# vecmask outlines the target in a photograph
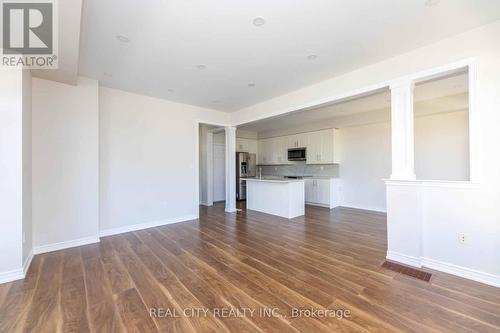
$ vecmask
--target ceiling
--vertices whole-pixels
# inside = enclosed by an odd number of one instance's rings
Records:
[[[345,101],[313,109],[303,110],[286,115],[269,119],[261,120],[238,127],[239,130],[251,131],[260,133],[291,128],[297,128],[308,124],[325,123],[338,118],[345,118],[350,116],[361,115],[353,118],[349,121],[337,122],[349,126],[353,126],[357,124],[365,124],[371,121],[376,122],[377,118],[366,117],[368,113],[373,112],[390,114],[391,99],[389,88],[366,96],[359,97]],[[468,74],[464,72],[442,78],[418,84],[414,89],[415,115],[446,112],[468,109]]]
[[[250,1],[220,0],[215,1],[197,0],[83,0],[80,32],[80,11],[82,0],[60,0],[60,55],[61,69],[56,71],[36,71],[35,76],[66,82],[76,82],[76,74],[96,79],[104,86],[189,104],[231,112],[242,108],[387,58],[500,19],[500,1],[482,0],[405,0],[403,6],[401,0],[254,0]],[[265,25],[255,26],[252,20],[261,16],[265,21]]]

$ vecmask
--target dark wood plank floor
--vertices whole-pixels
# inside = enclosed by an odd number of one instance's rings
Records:
[[[25,280],[0,285],[0,332],[289,332],[500,332],[500,289],[434,271],[429,283],[381,268],[386,250],[386,217],[382,214],[344,208],[332,210],[307,206],[305,217],[287,220],[255,212],[225,214],[222,205],[202,209],[199,220],[103,238],[100,243],[36,256]],[[279,309],[272,317],[260,316],[260,309]],[[320,309],[341,310],[336,316],[324,316]],[[232,309],[240,309],[239,313],[227,313]],[[304,310],[301,316],[296,316],[298,309]],[[156,315],[151,316],[151,309],[155,309]]]

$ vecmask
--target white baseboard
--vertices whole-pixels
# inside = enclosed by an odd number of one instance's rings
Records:
[[[387,210],[382,208],[376,207],[366,206],[360,205],[356,205],[340,204],[339,207],[343,207],[356,209],[365,210],[383,213],[387,213]]]
[[[98,236],[93,236],[77,239],[44,245],[33,247],[33,251],[35,255],[45,253],[61,250],[74,247],[97,243],[100,241]]]
[[[33,249],[31,249],[29,254],[25,260],[23,264],[23,278],[24,278],[31,264],[32,260],[34,256],[34,252]]]
[[[137,224],[126,226],[108,229],[102,230],[100,232],[100,237],[104,237],[123,233],[135,231],[143,229],[151,228],[169,224],[184,222],[198,219],[198,215],[188,215],[184,216],[175,218],[167,219],[156,221]]]
[[[31,250],[29,254],[25,260],[22,268],[5,272],[1,272],[0,275],[0,284],[11,282],[17,280],[24,279],[28,270],[30,265],[33,258],[33,251]]]
[[[25,273],[24,273],[22,268],[14,270],[13,270],[0,273],[0,284],[11,282],[17,280],[23,279],[25,277]]]
[[[421,262],[423,266],[432,269],[455,275],[472,280],[500,288],[500,276],[456,265],[432,259],[426,258],[422,258]]]
[[[422,267],[421,261],[421,257],[415,257],[391,251],[387,251],[386,259],[397,262],[405,264],[411,266],[419,268]]]

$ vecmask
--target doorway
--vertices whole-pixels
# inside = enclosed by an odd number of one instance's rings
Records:
[[[213,153],[213,202],[218,202],[225,201],[225,147],[225,143],[216,143],[215,140],[216,138],[214,134]]]

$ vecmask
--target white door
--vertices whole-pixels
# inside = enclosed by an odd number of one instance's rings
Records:
[[[213,202],[220,201],[225,201],[225,145],[219,144],[214,144],[213,147]]]

